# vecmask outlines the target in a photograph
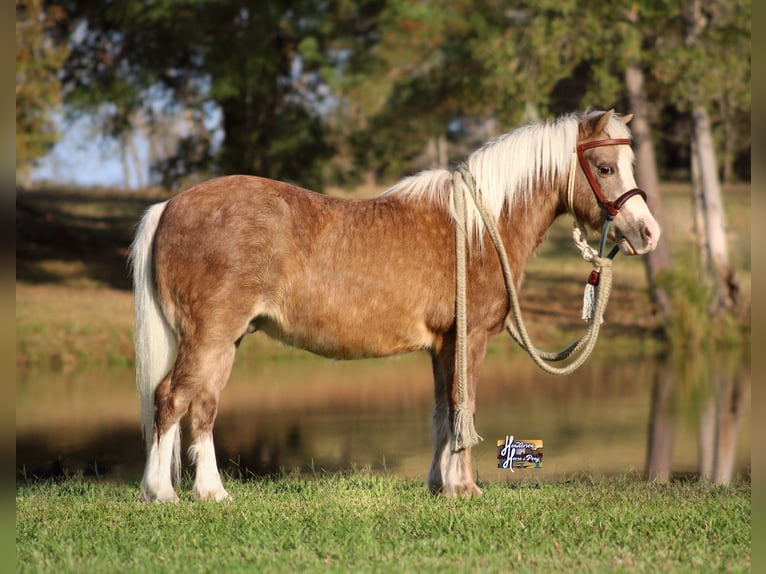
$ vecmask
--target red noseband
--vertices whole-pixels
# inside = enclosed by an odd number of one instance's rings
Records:
[[[580,165],[596,197],[598,204],[605,210],[607,219],[612,221],[624,204],[633,196],[640,195],[646,202],[646,193],[639,188],[635,188],[626,192],[613,201],[606,198],[603,193],[593,172],[591,171],[590,166],[585,157],[584,152],[590,148],[612,145],[631,145],[631,140],[626,138],[619,139],[607,139],[588,142],[577,145],[576,151]]]

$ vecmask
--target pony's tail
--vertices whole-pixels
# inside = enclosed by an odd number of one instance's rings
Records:
[[[155,409],[155,390],[172,367],[178,348],[178,338],[163,312],[157,297],[153,272],[153,240],[162,214],[168,202],[152,205],[145,213],[139,225],[129,253],[129,264],[132,272],[133,282],[135,322],[134,336],[137,390],[140,398],[142,429],[148,454],[151,447],[154,429]],[[175,483],[179,483],[181,466],[180,451],[180,425],[176,425],[176,434],[174,441],[172,464],[172,476]]]

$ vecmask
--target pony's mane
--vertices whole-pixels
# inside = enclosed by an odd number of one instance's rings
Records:
[[[549,188],[566,181],[577,142],[579,122],[583,116],[576,114],[569,114],[545,123],[525,126],[491,140],[469,155],[465,163],[476,181],[477,191],[496,221],[505,207],[509,210],[517,203],[527,201],[537,188]],[[384,192],[385,195],[397,194],[407,198],[436,204],[448,209],[454,219],[454,206],[451,182],[452,172],[443,169],[425,171],[402,180]],[[469,244],[478,243],[481,247],[484,231],[484,223],[472,200],[468,198],[466,202],[467,208],[466,225]],[[606,128],[606,137],[630,137],[629,129],[614,115]]]

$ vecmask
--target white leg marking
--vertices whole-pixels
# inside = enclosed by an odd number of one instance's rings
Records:
[[[481,496],[482,492],[476,485],[470,472],[470,452],[466,450],[462,450],[458,452],[453,452],[451,446],[451,437],[449,437],[441,452],[439,464],[443,482],[442,493],[449,498],[460,497]]]
[[[197,438],[194,443],[190,448],[190,455],[196,463],[196,472],[194,490],[197,497],[202,500],[212,500],[219,501],[230,498],[221,481],[220,475],[218,470],[212,434],[206,434]]]
[[[178,501],[178,497],[172,486],[171,473],[174,441],[176,437],[178,422],[160,436],[158,441],[153,441],[147,457],[147,461],[142,481],[142,489],[141,496],[144,501],[170,501],[174,502]]]

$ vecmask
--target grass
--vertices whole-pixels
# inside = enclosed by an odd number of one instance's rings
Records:
[[[637,477],[603,478],[584,476],[558,483],[485,484],[481,499],[449,500],[429,495],[422,483],[358,472],[342,475],[298,476],[242,481],[229,479],[225,482],[234,500],[224,503],[192,502],[187,488],[179,505],[137,504],[138,486],[91,482],[75,479],[16,487],[16,572],[152,572],[168,572],[395,571],[399,572],[466,571],[670,571],[693,572],[748,571],[750,567],[750,483],[726,487],[682,481],[664,485],[644,482]]]

